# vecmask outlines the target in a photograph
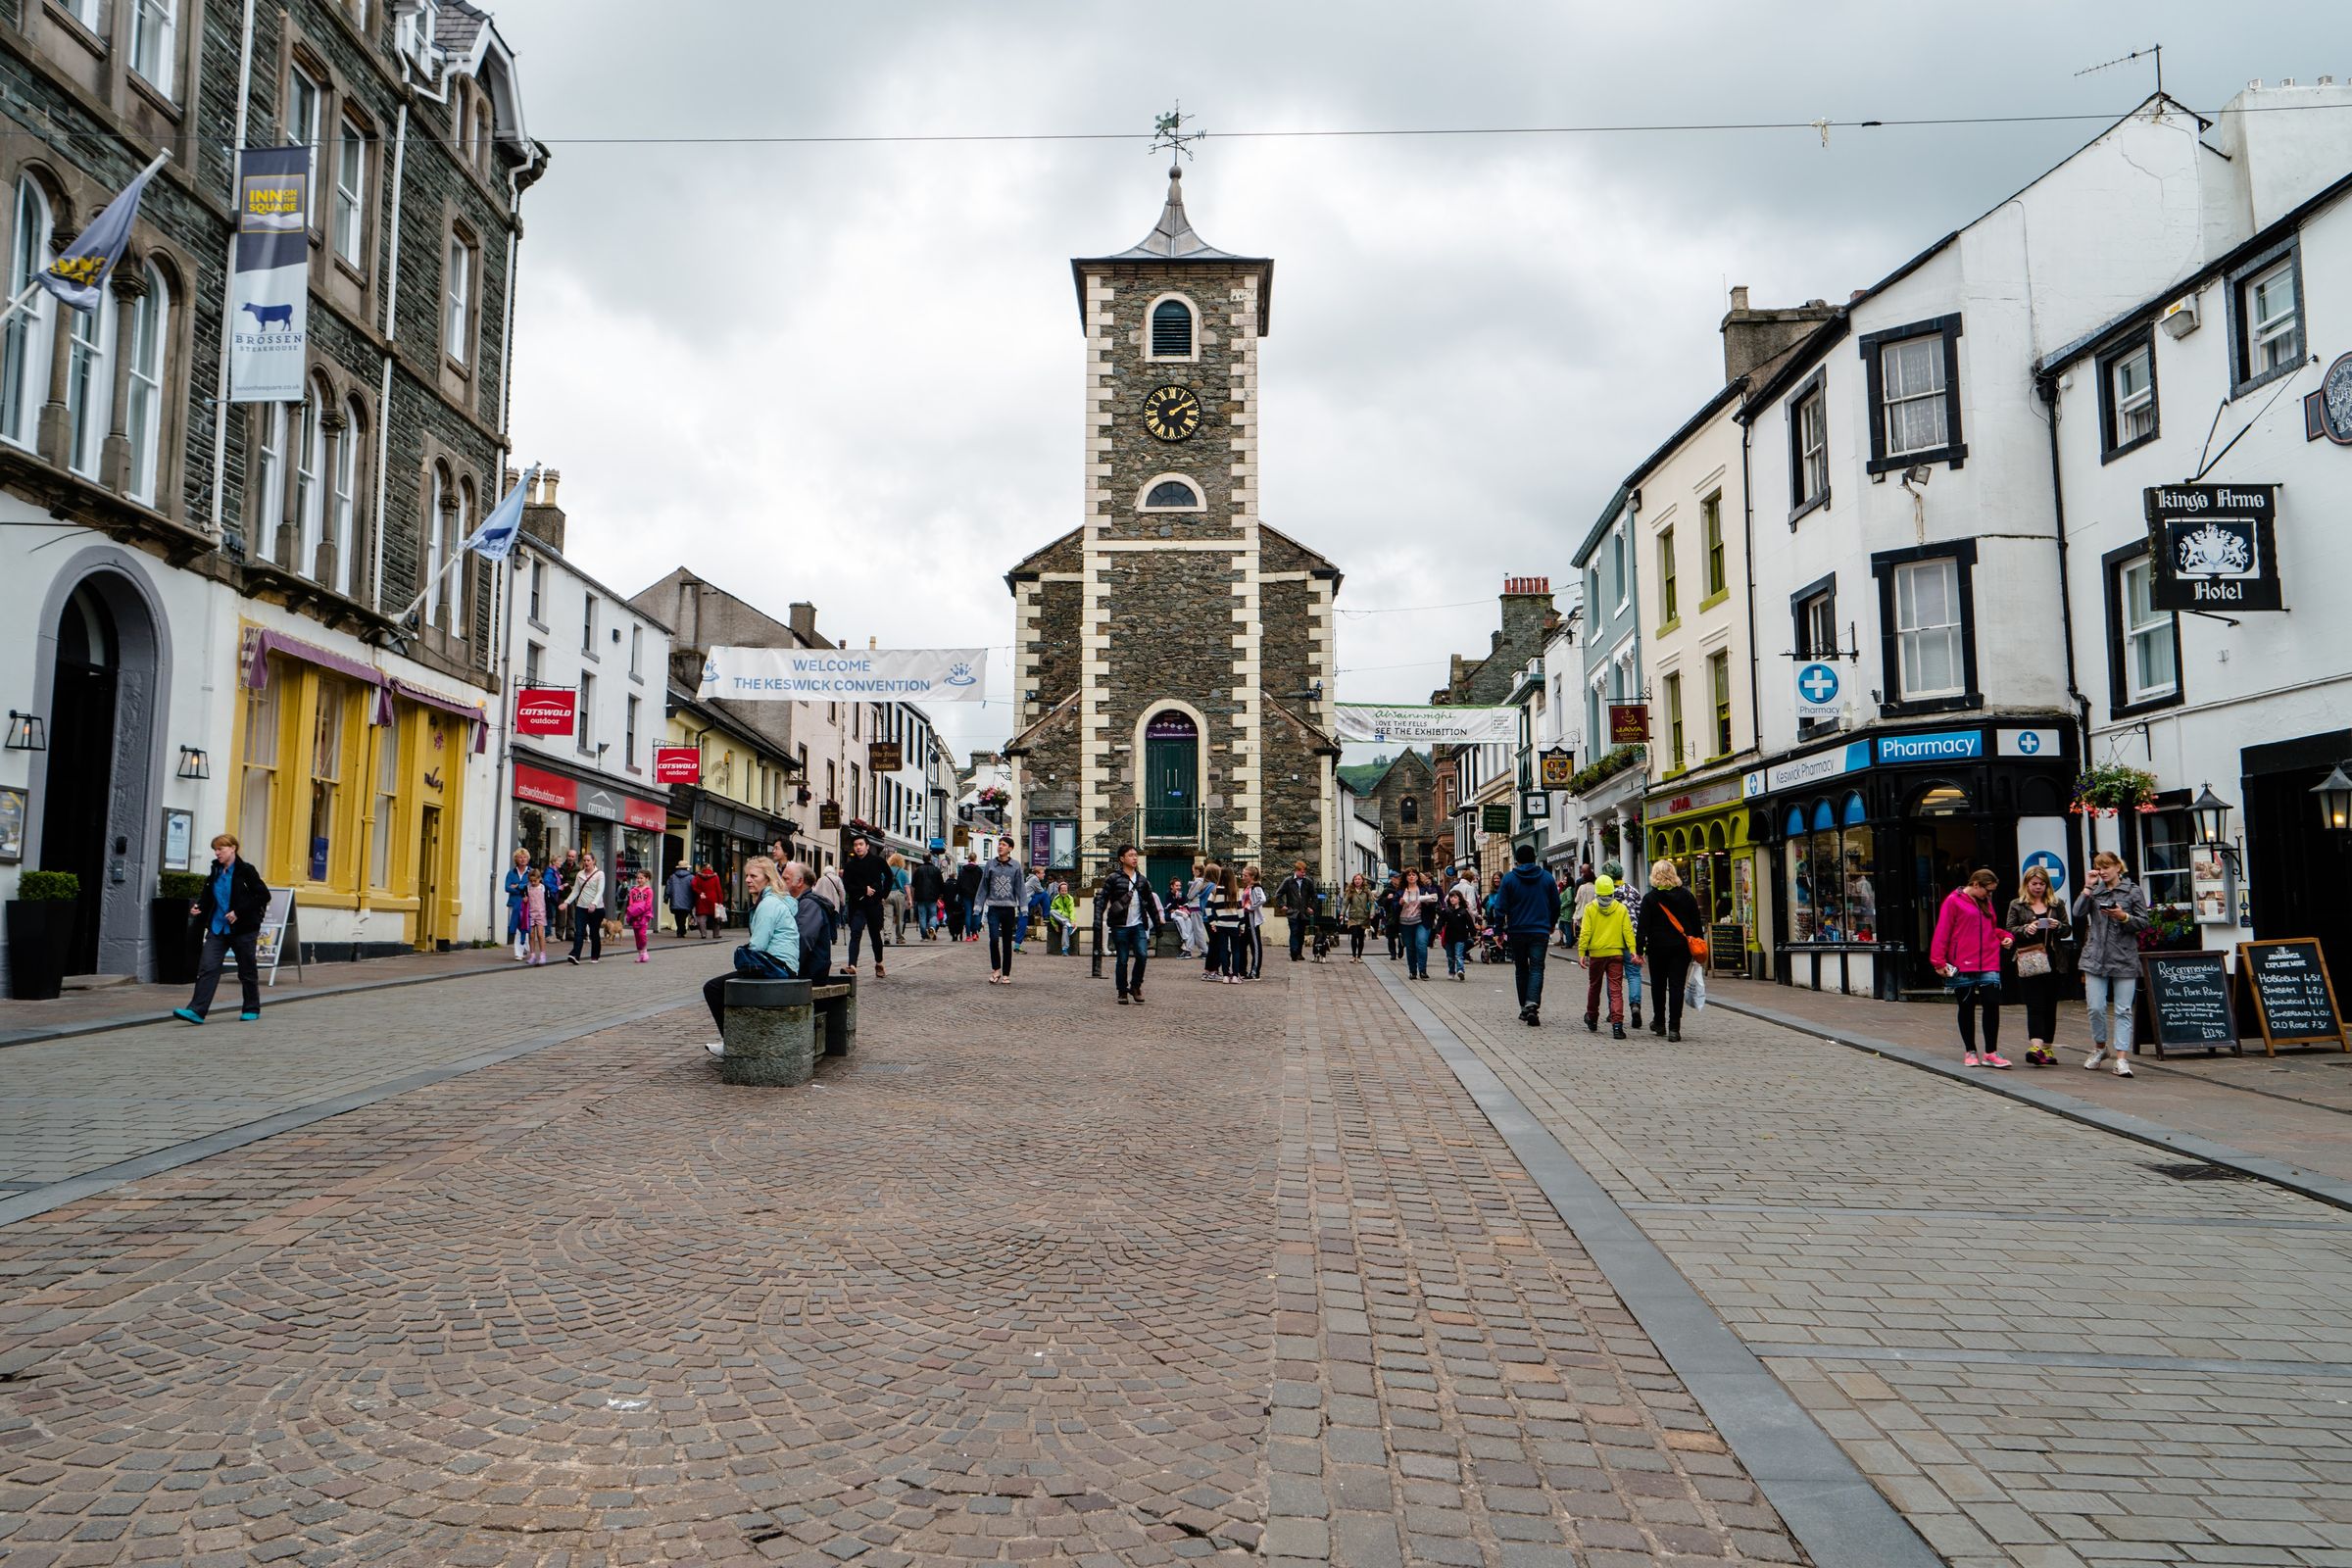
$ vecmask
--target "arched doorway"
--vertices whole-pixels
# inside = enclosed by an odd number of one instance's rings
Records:
[[[1193,841],[1198,835],[1200,732],[1196,721],[1189,714],[1172,709],[1155,712],[1146,725],[1144,749],[1144,836],[1152,842]]]
[[[74,570],[72,563],[58,579],[41,629],[40,663],[47,663],[48,751],[43,755],[33,814],[41,826],[36,862],[44,869],[71,871],[80,880],[78,931],[68,973],[146,974],[147,904],[154,893],[157,868],[153,804],[159,787],[156,743],[164,697],[162,632],[147,592],[119,569]]]

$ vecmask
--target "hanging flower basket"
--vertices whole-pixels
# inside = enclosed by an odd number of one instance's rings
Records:
[[[2078,778],[2070,810],[2076,814],[2112,817],[2124,810],[2153,813],[2158,786],[2154,773],[2141,769],[2110,764],[2085,771]]]
[[[1003,786],[991,785],[978,792],[975,803],[983,808],[1000,808],[1005,805],[1009,798],[1008,791]]]

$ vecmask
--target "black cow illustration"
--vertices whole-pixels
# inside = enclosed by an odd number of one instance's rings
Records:
[[[257,321],[257,330],[266,330],[272,321],[282,324],[290,333],[293,308],[291,303],[272,305],[261,305],[249,302],[242,305],[241,309],[252,314]]]

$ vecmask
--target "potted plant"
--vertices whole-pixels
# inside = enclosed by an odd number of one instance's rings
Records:
[[[2159,785],[2153,772],[2116,764],[2107,764],[2085,770],[2077,780],[2071,811],[2077,814],[2112,817],[2127,809],[2153,813]]]
[[[156,984],[192,985],[201,962],[204,934],[189,908],[200,898],[206,879],[201,873],[168,871],[161,874],[158,896],[149,902],[150,938],[154,954]]]
[[[17,1000],[50,1000],[59,996],[76,937],[79,911],[79,880],[74,873],[28,869],[21,874],[18,898],[6,902],[5,924],[9,950],[10,995]]]

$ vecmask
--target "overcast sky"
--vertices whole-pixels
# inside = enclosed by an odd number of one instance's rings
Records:
[[[1807,3],[1801,6],[1426,4],[796,3],[495,0],[499,27],[517,55],[529,131],[555,147],[550,174],[525,196],[513,422],[518,459],[561,468],[571,555],[625,591],[683,564],[773,612],[810,599],[826,635],[862,644],[992,647],[991,691],[1009,690],[1010,564],[1080,520],[1082,335],[1067,261],[1131,245],[1157,217],[1166,159],[1146,150],[1153,115],[1177,99],[1208,133],[1185,178],[1189,214],[1211,245],[1279,262],[1261,368],[1263,517],[1339,564],[1343,699],[1423,701],[1452,653],[1484,650],[1504,575],[1573,580],[1569,558],[1620,478],[1718,386],[1726,286],[1747,283],[1758,306],[1842,298],[2025,184],[2099,129],[2095,122],[1833,130],[1700,132],[1219,140],[1218,131],[2125,114],[2154,85],[2147,60],[2078,77],[2078,71],[2161,39],[2168,90],[2209,111],[2250,79],[2352,74],[2352,7],[2311,4]],[[1135,140],[906,145],[599,144],[589,139],[1109,131]],[[1003,702],[936,712],[958,755],[1005,737]]]

